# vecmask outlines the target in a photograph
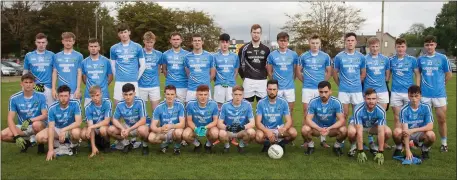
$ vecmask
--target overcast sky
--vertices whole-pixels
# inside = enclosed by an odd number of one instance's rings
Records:
[[[204,11],[213,16],[217,24],[222,27],[224,32],[229,33],[232,38],[241,39],[248,41],[251,39],[249,33],[251,24],[259,23],[263,28],[263,39],[268,39],[269,35],[273,41],[277,34],[288,19],[285,14],[294,14],[305,11],[310,7],[307,3],[291,2],[157,2],[162,6],[170,8],[177,8],[185,10],[195,9]],[[414,23],[423,23],[426,27],[430,26],[434,26],[435,17],[440,12],[443,2],[385,2],[385,12],[384,31],[396,37],[407,30]],[[374,35],[376,31],[381,29],[381,2],[346,2],[346,6],[353,6],[362,10],[361,15],[367,19],[357,34]],[[270,25],[270,33],[267,29]]]

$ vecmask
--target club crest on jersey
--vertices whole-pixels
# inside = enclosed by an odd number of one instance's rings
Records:
[[[264,55],[266,53],[264,52],[266,51],[262,50],[261,49],[260,54]]]

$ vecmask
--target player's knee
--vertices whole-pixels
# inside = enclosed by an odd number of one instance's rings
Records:
[[[255,139],[256,134],[254,129],[250,128],[251,129],[247,129],[246,131],[249,137],[249,139]]]
[[[80,138],[80,132],[81,132],[80,128],[75,128],[71,130],[71,139],[74,140],[79,140]]]
[[[140,126],[138,129],[138,131],[142,137],[147,138],[149,134],[149,130],[147,126]]]
[[[339,133],[342,135],[347,135],[348,128],[347,130],[346,126],[342,125],[344,126],[341,126],[339,129]]]
[[[151,143],[155,144],[156,134],[152,132],[148,135],[148,141]]]
[[[295,138],[297,135],[298,134],[296,129],[294,127],[290,127],[292,128],[289,128],[288,133],[290,136],[290,137]]]
[[[350,126],[349,127],[347,133],[348,136],[351,137],[355,137],[355,136],[357,132],[355,128],[356,127]]]
[[[108,130],[108,134],[110,135],[114,135],[116,131],[116,127],[112,126],[109,126]]]
[[[178,140],[182,139],[183,130],[181,129],[175,129],[173,132],[172,136],[174,140]]]
[[[100,127],[99,131],[101,136],[105,137],[108,136],[107,128],[108,129],[106,126],[101,126],[103,127]]]
[[[427,139],[429,140],[427,141],[434,142],[436,139],[436,137],[434,132],[432,131],[427,131],[425,134]]]
[[[44,130],[43,124],[44,123],[40,121],[38,122],[33,122],[32,125],[32,129],[35,130],[33,131],[37,133],[40,132],[43,128]]]
[[[219,139],[222,140],[227,140],[228,139],[227,135],[227,131],[223,130],[220,130],[219,133]]]
[[[402,129],[400,128],[395,128],[393,134],[394,137],[400,137],[402,134]]]
[[[388,138],[392,137],[392,130],[387,126],[385,126],[385,137]]]
[[[219,135],[219,131],[216,127],[212,127],[214,128],[211,128],[210,133],[209,135],[214,139],[218,139]]]
[[[303,136],[304,136],[310,132],[311,130],[311,128],[309,126],[305,125],[303,126],[302,127],[301,132]]]

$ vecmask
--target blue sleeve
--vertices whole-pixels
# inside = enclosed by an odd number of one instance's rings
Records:
[[[112,112],[112,105],[110,100],[107,100],[105,104],[104,103],[105,112],[104,116],[105,118],[107,117],[111,117],[112,115],[111,116]]]
[[[434,121],[431,108],[429,105],[426,105],[426,113],[424,119],[425,117],[425,124],[431,123],[435,122]]]
[[[283,102],[281,106],[282,110],[282,114],[285,115],[290,115],[290,111],[288,105],[288,103],[284,101],[284,104]]]
[[[81,106],[79,102],[80,101],[76,101],[74,104],[75,108],[74,106],[74,111],[75,115],[81,115]]]
[[[267,58],[267,64],[272,65],[273,63],[273,56],[272,58],[273,55],[274,54],[270,53]]]
[[[400,112],[399,116],[400,120],[400,123],[403,124],[407,122],[407,108],[403,107]]]
[[[119,103],[116,107],[113,117],[115,119],[119,120],[121,117],[119,105]]]
[[[46,97],[43,95],[41,95],[40,98],[40,104],[41,110],[45,110],[49,107],[47,107]]]
[[[29,59],[29,54],[30,56],[29,52],[28,55],[27,53],[24,59],[24,70],[30,70]]]
[[[187,103],[186,110],[187,116],[192,116],[193,114],[192,108],[191,107],[191,103],[189,103],[188,105]]]
[[[54,109],[52,108],[50,108],[48,114],[48,122],[55,122]]]
[[[184,117],[185,116],[185,112],[184,105],[180,104],[179,112],[178,113],[178,117]]]
[[[82,75],[87,75],[86,69],[85,65],[86,67],[85,61],[84,59],[81,63],[81,66],[80,66],[82,73]]]
[[[335,104],[336,108],[335,106],[336,113],[343,113],[343,109],[342,105],[340,101],[336,101],[336,106]]]
[[[340,63],[341,60],[339,56],[335,56],[334,61],[334,68],[339,70],[340,68],[340,67],[341,61]]]
[[[233,68],[239,68],[240,64],[240,61],[238,56],[234,54],[233,57],[234,55],[235,61],[235,67]]]
[[[78,53],[78,62],[77,60],[78,63],[77,64],[78,68],[76,69],[81,69],[82,63],[84,59],[82,55],[83,54]]]
[[[214,102],[212,108],[213,108],[212,111],[212,116],[218,116],[218,108],[217,103]]]
[[[421,65],[420,60],[421,62],[421,57],[419,57],[416,61],[415,67],[419,69],[420,70],[421,69]]]
[[[256,111],[256,115],[263,115],[263,110],[262,103],[259,102],[257,105]]]
[[[140,118],[145,117],[147,117],[147,114],[144,101],[142,100],[140,100],[140,105],[139,112],[140,110],[139,114],[140,112]]]
[[[158,107],[154,109],[153,115],[152,118],[153,116],[152,120],[156,120],[160,121],[160,114],[162,114],[161,109],[160,107],[162,106],[156,106]]]
[[[18,112],[16,105],[16,104],[13,98],[10,98],[9,105],[9,111],[16,112]]]
[[[441,66],[442,65],[443,72],[446,73],[451,71],[451,69],[449,61],[446,56],[444,56],[440,59],[442,60]]]
[[[167,62],[166,55],[164,54],[167,52],[162,53],[160,61],[162,65],[165,64],[166,66]]]
[[[90,108],[90,106],[86,106],[85,109],[85,119],[86,121],[90,121],[93,120],[92,112]]]
[[[117,60],[117,56],[116,55],[114,46],[113,45],[110,49],[110,60]]]
[[[53,62],[52,63],[53,69],[56,69],[57,71],[57,54],[54,54],[53,57]]]
[[[224,121],[225,119],[225,115],[226,117],[225,112],[226,108],[223,104],[221,110],[219,117],[219,121],[220,120]]]
[[[298,54],[295,52],[294,51],[293,58],[293,64],[296,65],[299,63],[298,58],[299,60]]]
[[[387,58],[385,58],[385,70],[390,70],[390,60]]]
[[[210,54],[209,53],[210,64],[211,62],[210,66],[211,68],[215,68],[216,67],[216,63],[214,55]]]
[[[138,59],[143,58],[145,58],[145,56],[142,48],[141,45],[138,44],[137,47],[137,53]]]
[[[248,105],[247,112],[246,111],[248,118],[249,119],[255,118],[254,117],[252,107],[251,105]]]
[[[303,61],[304,58],[302,57],[304,56],[302,53],[302,55],[298,57],[298,60],[297,65],[303,67],[303,63],[302,65]]]
[[[353,115],[353,117],[355,124],[362,124],[362,119],[358,116],[361,116],[361,110],[364,108],[359,108],[357,107],[355,108],[356,110]]]
[[[362,69],[366,68],[366,58],[363,56],[359,56],[361,57],[360,60],[361,61],[360,64],[360,69]]]
[[[158,52],[159,60],[158,59],[158,64],[160,64],[160,65],[164,63],[162,62],[163,60],[162,56],[163,58],[163,53],[162,52]]]
[[[314,116],[315,112],[315,106],[314,108],[315,104],[314,101],[311,101],[309,104],[307,113],[309,114],[313,114]]]
[[[114,74],[112,72],[111,62],[110,64],[109,60],[106,60],[106,64],[105,62],[106,66],[107,69],[106,70],[108,75]]]
[[[184,58],[184,67],[189,68],[190,68],[188,62],[188,55],[185,55]]]
[[[331,66],[331,60],[329,55],[326,55],[325,60],[325,67],[327,67]]]
[[[378,125],[386,125],[386,113],[384,109],[382,108],[377,108],[379,109],[378,114],[379,118],[378,116],[379,121],[378,119]]]

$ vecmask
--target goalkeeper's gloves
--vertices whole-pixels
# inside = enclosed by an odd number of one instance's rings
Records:
[[[238,123],[236,123],[235,125],[234,123],[235,132],[239,132],[245,129],[246,128],[242,125]]]
[[[17,146],[22,149],[25,149],[26,141],[23,139],[25,138],[23,138],[18,135],[13,137],[15,138],[14,139]]]
[[[45,88],[44,89],[44,84],[37,84],[34,86],[34,90],[38,91],[39,92],[44,92]]]
[[[363,163],[367,161],[367,157],[365,153],[364,154],[363,150],[359,150],[357,157],[357,161],[360,163]]]
[[[31,123],[32,121],[30,119],[26,119],[28,120],[23,121],[21,127],[21,131],[26,131]]]
[[[380,165],[382,165],[384,161],[384,156],[382,151],[380,151],[375,155],[374,160]]]

